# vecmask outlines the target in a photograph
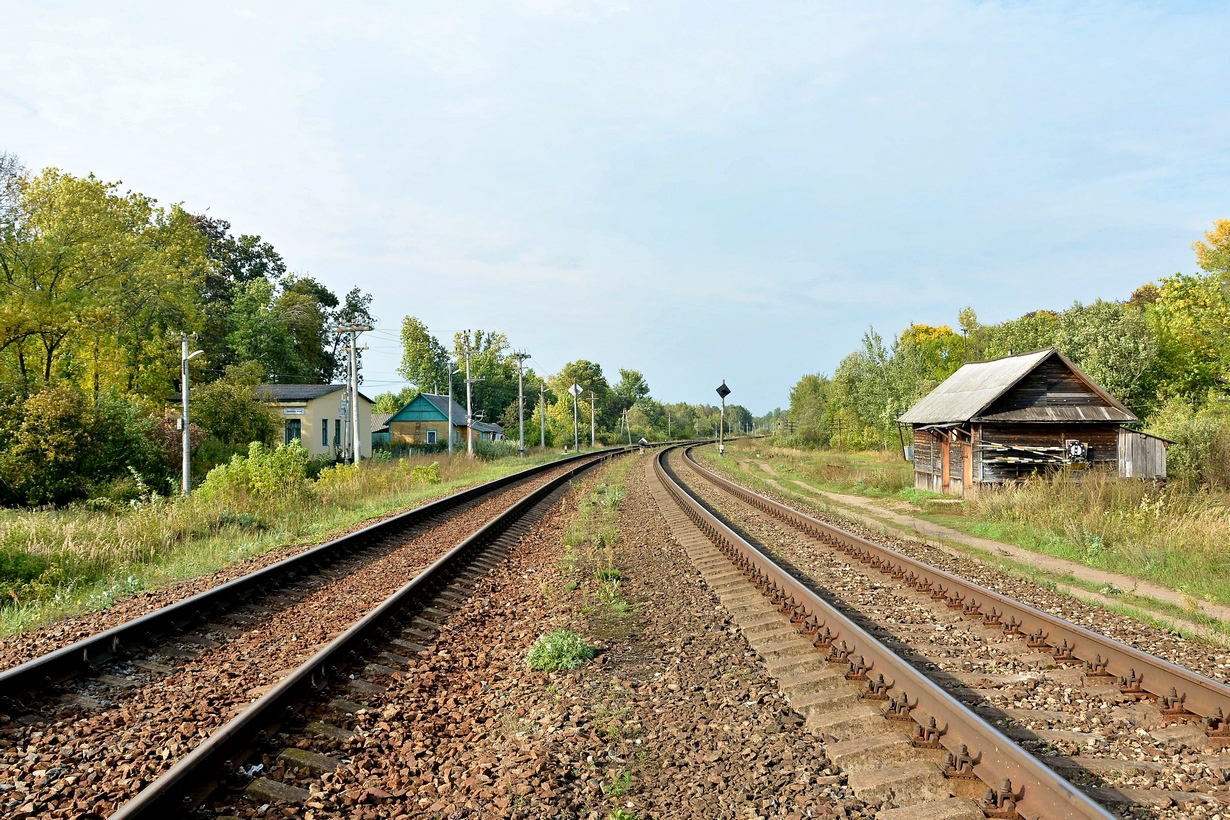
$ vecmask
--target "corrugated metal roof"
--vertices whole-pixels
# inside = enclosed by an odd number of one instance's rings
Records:
[[[504,432],[502,426],[496,423],[490,423],[479,421],[475,421],[473,427],[475,431],[483,432],[500,433]]]
[[[395,414],[387,413],[373,413],[371,417],[371,431],[374,433],[384,431],[388,429],[388,425],[389,419]]]
[[[930,424],[970,420],[1056,351],[1052,348],[986,362],[966,364],[901,416],[899,422],[911,424]]]
[[[1068,360],[1055,347],[1041,350],[986,362],[966,364],[899,418],[900,422],[914,425],[977,421],[1025,422],[1038,423],[1084,422],[1132,423],[1140,419]],[[1103,405],[1038,406],[982,415],[990,406],[1035,369],[1052,356],[1056,357],[1107,404]]]

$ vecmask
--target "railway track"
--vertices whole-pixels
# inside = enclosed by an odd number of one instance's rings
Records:
[[[931,817],[1019,816],[1029,818],[1132,816],[1217,816],[1230,807],[1230,759],[1222,749],[1230,740],[1223,714],[1230,710],[1230,689],[1221,684],[841,530],[724,479],[679,452],[661,455],[655,465],[665,514],[794,705],[829,742],[827,755],[845,770],[855,791],[874,804],[924,804]],[[913,807],[883,817],[918,817]],[[752,595],[748,579],[762,590]]]
[[[360,709],[355,703],[380,693],[378,680],[414,654],[425,653],[449,612],[465,599],[475,580],[576,475],[621,451],[579,456],[515,474],[419,508],[1,672],[0,696],[0,817],[173,817],[189,815],[211,795],[263,794],[295,797],[296,786],[262,776],[270,745],[290,732],[303,736],[336,737],[343,729],[299,721],[300,710],[331,692],[334,709]],[[297,769],[318,770],[320,761],[303,743],[274,753]]]

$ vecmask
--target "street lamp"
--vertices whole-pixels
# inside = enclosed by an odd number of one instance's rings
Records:
[[[728,388],[723,378],[722,384],[716,390],[720,397],[721,401],[721,412],[719,432],[719,455],[724,455],[724,405],[725,399],[732,391]]]
[[[189,341],[187,335],[181,335],[181,357],[182,441],[182,495],[189,496],[191,489],[191,468],[189,410],[189,372],[188,363],[194,358],[203,354],[204,350],[197,350],[189,353]]]

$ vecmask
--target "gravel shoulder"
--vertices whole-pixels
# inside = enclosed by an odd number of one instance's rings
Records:
[[[350,716],[344,726],[357,735],[324,751],[345,760],[343,767],[305,784],[316,792],[300,811],[305,818],[503,817],[630,818],[668,817],[783,818],[866,816],[825,761],[820,740],[799,728],[801,721],[672,536],[649,494],[645,472],[649,456],[630,457],[579,483],[480,584],[465,606],[453,614],[431,651],[388,681],[381,707]],[[576,631],[598,650],[594,660],[570,672],[538,673],[524,665],[528,649],[540,635],[560,627]],[[588,498],[620,492],[614,540],[564,547],[563,543]],[[596,577],[598,568],[619,572],[618,583]]]

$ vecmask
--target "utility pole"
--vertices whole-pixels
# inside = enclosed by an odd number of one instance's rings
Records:
[[[461,372],[460,369],[454,369],[455,362],[451,360],[447,361],[448,378],[448,408],[447,412],[448,422],[448,453],[451,460],[454,450],[454,424],[452,410],[454,404],[453,393],[453,375]]]
[[[469,457],[473,457],[473,426],[472,403],[472,382],[470,374],[470,330],[466,329],[465,334],[464,354],[465,358],[466,395],[467,453]]]
[[[518,390],[519,412],[519,449],[521,457],[525,457],[524,414],[523,375],[524,368],[523,367],[524,360],[531,358],[529,354],[523,351],[512,353],[512,357],[518,360]]]
[[[594,449],[595,445],[595,431],[594,427],[595,421],[594,406],[596,399],[595,393],[591,389],[591,449]]]
[[[189,371],[188,362],[197,356],[202,355],[205,351],[199,350],[189,353],[189,342],[187,334],[181,334],[181,375],[182,423],[182,495],[187,496],[191,493],[191,465],[189,413]]]
[[[626,421],[625,422],[625,426],[627,433],[629,446],[632,442],[630,424],[630,410],[625,410],[624,413]]]
[[[374,329],[371,325],[353,323],[345,325],[339,325],[334,332],[340,334],[348,334],[349,371],[348,398],[352,444],[352,463],[357,464],[362,460],[361,445],[361,432],[358,402],[358,372],[357,353],[361,350],[357,346],[357,334]]]
[[[540,447],[545,448],[545,384],[540,382],[540,421],[541,425],[540,436]]]
[[[671,418],[669,409],[667,410],[668,422],[668,442],[671,438]]]

